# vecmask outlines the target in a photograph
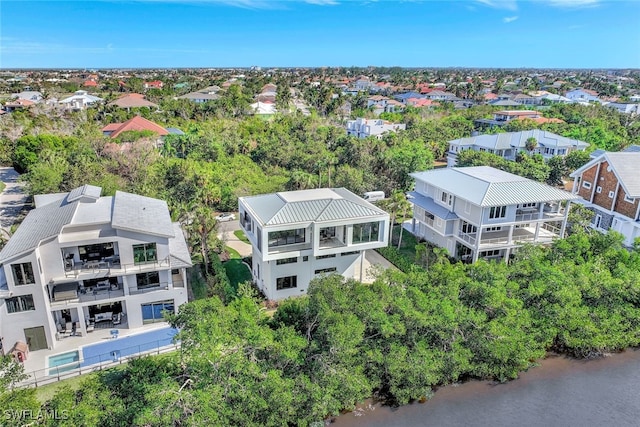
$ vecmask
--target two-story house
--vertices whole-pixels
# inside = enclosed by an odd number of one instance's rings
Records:
[[[347,134],[361,138],[365,138],[371,136],[375,136],[380,139],[381,139],[384,133],[389,132],[395,132],[399,130],[406,130],[406,124],[398,124],[380,119],[372,119],[358,118],[355,120],[348,120],[346,126]]]
[[[252,275],[258,286],[268,299],[277,300],[292,296],[305,294],[312,279],[318,275],[335,272],[346,277],[361,278],[365,250],[388,246],[389,214],[343,188],[322,188],[316,189],[284,192],[239,198],[239,216],[241,226],[252,245]]]
[[[581,88],[577,88],[572,90],[565,93],[565,97],[575,102],[581,102],[585,103],[590,102],[601,102],[596,91]]]
[[[187,302],[186,269],[192,265],[185,239],[178,223],[172,223],[165,201],[118,191],[115,196],[101,197],[101,187],[86,185],[70,192],[35,196],[35,208],[30,212],[0,253],[0,334],[6,351],[17,342],[27,342],[30,351],[55,348],[59,338],[72,329],[81,346],[85,336],[96,328],[136,329],[148,323],[163,321],[163,311],[173,312],[182,304]]]
[[[502,127],[509,123],[512,120],[524,118],[535,119],[542,117],[542,115],[539,111],[531,110],[502,110],[494,113],[494,117],[491,119],[478,119],[473,122],[477,129],[481,129],[495,127]]]
[[[640,165],[640,152],[628,151],[626,152],[605,152],[593,159],[570,175],[574,180],[572,192],[582,198],[579,202],[595,213],[592,222],[592,227],[604,233],[610,229],[622,233],[625,237],[625,245],[633,246],[635,239],[640,238],[640,173],[638,169]]]
[[[407,196],[414,207],[412,233],[439,247],[446,248],[450,256],[474,263],[479,258],[508,260],[511,254],[524,243],[544,244],[563,236],[566,224],[569,201],[577,199],[575,195],[544,184],[487,166],[460,168],[448,168],[412,173],[416,189]]]
[[[583,151],[590,145],[586,142],[568,138],[546,131],[536,129],[527,131],[492,134],[485,134],[448,141],[449,149],[447,155],[447,166],[451,167],[456,165],[458,153],[467,150],[472,150],[486,152],[498,155],[508,160],[515,160],[518,153],[522,151],[527,152],[527,141],[531,138],[535,139],[536,145],[532,153],[541,155],[546,159],[556,156],[564,157],[573,151]]]

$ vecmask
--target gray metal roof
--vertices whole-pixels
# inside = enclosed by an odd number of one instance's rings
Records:
[[[92,197],[88,200],[82,196],[100,194],[100,187],[84,186],[73,190],[67,195],[56,194],[49,198],[40,196],[39,200],[48,202],[31,210],[14,234],[0,252],[0,263],[7,259],[27,252],[36,248],[42,241],[59,235],[65,226],[70,225],[93,224],[110,222],[113,228],[172,238],[174,238],[174,226],[171,221],[167,205],[164,201],[118,191],[114,197],[101,197],[94,201]],[[177,246],[175,256],[185,263],[190,262],[189,252],[181,232],[173,244]]]
[[[67,199],[68,202],[73,202],[82,198],[83,197],[88,197],[94,199],[98,199],[101,195],[101,191],[102,191],[101,187],[86,184],[82,186],[74,189],[68,194]]]
[[[633,198],[640,197],[640,174],[639,170],[640,166],[640,152],[611,152],[605,154],[605,157],[611,166],[628,196]]]
[[[174,237],[173,232],[173,228],[167,205],[165,201],[160,200],[124,192],[117,191],[114,198],[112,222],[112,227],[114,228],[166,237]]]
[[[640,152],[640,145],[631,145],[629,146],[623,150],[621,151],[624,152]]]
[[[457,219],[459,217],[455,213],[450,211],[446,208],[442,206],[437,204],[431,197],[427,197],[419,193],[415,192],[411,192],[407,194],[409,202],[413,203],[413,204],[422,208],[436,216],[445,220]]]
[[[539,146],[545,147],[562,148],[576,147],[581,148],[586,148],[589,144],[583,141],[568,138],[546,131],[536,129],[526,131],[495,134],[486,134],[449,141],[449,144],[463,146],[476,146],[496,150],[501,150],[513,148],[525,148],[527,138],[535,138]]]
[[[71,222],[76,211],[79,202],[65,204],[62,200],[56,203],[51,203],[31,211],[29,213],[16,231],[7,243],[0,253],[0,264],[5,260],[33,249],[39,245],[41,241],[58,235],[64,226]]]
[[[192,265],[191,257],[186,243],[182,229],[179,222],[172,223],[174,237],[169,239],[169,248],[171,256],[171,268],[182,268],[191,267]]]
[[[537,203],[549,201],[572,200],[577,199],[577,196],[563,190],[558,189],[545,184],[487,166],[439,169],[409,174],[414,178],[452,194],[461,199],[467,200],[474,204],[482,207],[509,205],[524,203]]]
[[[320,189],[285,192],[249,197],[240,198],[241,202],[251,211],[256,219],[264,226],[316,222],[324,222],[358,218],[377,217],[388,215],[384,210],[380,209],[344,188],[328,189]]]
[[[52,194],[34,195],[34,203],[36,209],[43,206],[54,202],[58,202],[64,199],[69,193],[50,193]]]

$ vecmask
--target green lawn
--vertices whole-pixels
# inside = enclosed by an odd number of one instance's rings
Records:
[[[415,248],[418,242],[415,237],[411,233],[406,230],[404,230],[402,234],[402,242],[401,246],[399,250],[400,254],[414,261],[416,253]],[[400,225],[396,225],[393,227],[392,238],[392,242],[390,242],[389,246],[393,246],[397,248],[399,237],[400,229]]]
[[[250,242],[242,230],[235,230],[234,233],[235,236],[241,241],[247,244],[251,244]]]
[[[6,185],[2,182],[0,182],[0,192],[2,192],[4,190],[5,186]]]
[[[223,264],[231,285],[236,289],[240,283],[247,281],[252,281],[252,276],[250,271],[245,264],[242,263],[242,258],[238,252],[232,248],[226,247],[226,251],[229,253],[230,259]]]

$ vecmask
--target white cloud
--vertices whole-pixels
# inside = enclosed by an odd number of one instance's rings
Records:
[[[517,2],[516,0],[475,0],[478,2],[486,6],[499,9],[503,9],[510,10],[514,11],[518,9]]]
[[[550,6],[562,8],[576,8],[593,7],[597,6],[600,2],[600,0],[545,0]]]
[[[507,17],[503,18],[503,22],[506,23],[510,23],[518,19],[520,17],[516,16],[510,16],[512,17]]]

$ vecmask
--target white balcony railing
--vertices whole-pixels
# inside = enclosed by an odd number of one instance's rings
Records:
[[[169,256],[164,259],[150,262],[123,264],[118,261],[116,262],[111,262],[107,260],[93,261],[86,262],[71,269],[65,272],[65,277],[76,277],[85,274],[97,274],[102,273],[106,276],[129,274],[137,272],[153,271],[158,269],[171,267]]]
[[[169,288],[168,283],[158,283],[158,284],[147,286],[143,288],[141,288],[133,287],[129,288],[129,293],[130,295],[134,295],[157,291],[162,290],[168,290]]]

